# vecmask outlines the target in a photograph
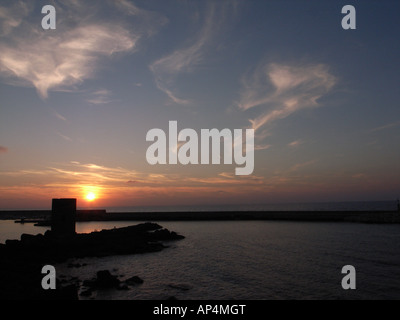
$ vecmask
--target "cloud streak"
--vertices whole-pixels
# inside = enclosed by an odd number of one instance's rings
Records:
[[[296,140],[294,141],[289,143],[288,146],[292,148],[296,148],[305,143],[304,142],[303,140]]]
[[[90,25],[77,28],[60,36],[40,36],[35,39],[19,39],[15,45],[0,45],[1,54],[0,61],[0,70],[4,73],[26,81],[34,86],[42,98],[48,98],[48,90],[74,86],[93,76],[97,63],[101,57],[110,56],[114,53],[128,51],[133,49],[138,38],[131,37],[127,31],[117,26],[109,25]]]
[[[225,12],[230,6],[235,4],[235,2],[228,3],[223,1],[219,3],[215,2],[210,2],[206,11],[204,23],[202,28],[199,33],[190,44],[174,51],[174,52],[152,63],[149,67],[155,78],[155,82],[158,88],[166,94],[170,100],[177,104],[184,105],[188,105],[191,101],[187,99],[181,98],[179,93],[176,93],[176,78],[181,74],[187,74],[193,71],[204,59],[217,33],[224,21]]]
[[[262,107],[268,110],[250,121],[253,129],[257,130],[277,120],[285,118],[300,110],[317,107],[319,106],[318,101],[321,97],[329,92],[336,83],[336,78],[329,73],[327,66],[321,64],[305,66],[293,66],[277,64],[273,63],[259,67],[254,73],[248,77],[243,78],[242,83],[243,87],[239,104],[239,108],[244,111],[257,107]]]
[[[7,7],[0,7],[0,35],[4,36],[10,33],[16,28],[20,26],[24,19],[29,13],[32,9],[32,3],[30,2],[17,1],[13,1],[12,5]]]
[[[289,172],[294,172],[298,171],[298,170],[303,168],[306,167],[313,165],[319,161],[315,159],[316,160],[311,160],[303,163],[299,163],[292,166],[289,170]]]
[[[145,33],[142,25],[127,26],[121,14],[122,19],[118,20],[111,18],[107,21],[103,21],[97,16],[97,12],[87,3],[80,1],[72,1],[57,9],[62,13],[58,21],[59,27],[53,31],[45,31],[29,20],[22,22],[23,16],[30,12],[29,8],[12,17],[16,21],[5,20],[2,25],[7,24],[7,32],[0,44],[0,74],[14,84],[35,87],[41,98],[46,99],[50,90],[62,90],[68,88],[73,88],[93,76],[104,59],[120,53],[131,53],[136,51],[138,42]],[[89,18],[78,20],[72,14],[78,10],[81,14],[77,17],[82,16],[82,12],[90,12]],[[110,1],[110,11],[118,9],[116,4],[121,5],[121,1],[112,4]],[[0,16],[7,14],[6,9],[0,6]],[[137,15],[143,15],[146,11],[138,10]],[[18,2],[19,7],[23,2]]]
[[[215,177],[199,177],[187,176],[180,174],[160,174],[148,172],[145,173],[120,167],[109,167],[92,163],[82,163],[75,161],[41,169],[30,169],[4,172],[0,172],[0,176],[3,180],[7,177],[13,178],[14,183],[20,180],[23,184],[29,179],[30,182],[39,181],[41,186],[67,186],[72,188],[86,186],[95,186],[103,188],[140,188],[144,187],[159,188],[171,187],[176,188],[197,187],[201,188],[205,185],[217,185],[232,188],[239,185],[243,186],[253,186],[263,184],[263,177],[254,176],[238,177],[228,173],[222,173]]]
[[[99,90],[95,92],[93,92],[92,96],[93,97],[87,100],[87,101],[92,104],[99,105],[103,104],[107,104],[111,102],[110,96],[112,95],[112,92],[108,90],[106,90],[102,89],[104,90]]]
[[[72,142],[72,139],[69,137],[57,131],[56,133],[63,139],[66,141],[71,142]]]
[[[390,123],[379,127],[373,128],[375,129],[370,130],[370,133],[378,132],[381,131],[393,128],[399,126],[400,126],[400,121],[398,121],[396,122]]]

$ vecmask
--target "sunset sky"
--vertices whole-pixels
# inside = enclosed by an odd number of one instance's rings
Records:
[[[400,1],[242,0],[137,0],[101,1],[95,0],[32,1],[2,0],[0,4],[0,209],[34,209],[50,207],[52,198],[76,197],[80,207],[233,204],[383,200],[394,200],[400,197]],[[178,129],[255,129],[255,169],[251,176],[235,176],[235,165],[148,165],[145,151],[152,144],[146,141],[146,133],[154,127],[168,131],[168,122],[178,121]],[[353,4],[357,11],[357,30],[342,30],[342,6]],[[41,7],[52,4],[57,12],[57,30],[43,30]]]

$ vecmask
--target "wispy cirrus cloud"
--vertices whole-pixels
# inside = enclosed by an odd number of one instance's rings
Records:
[[[62,115],[54,110],[52,110],[54,115],[56,118],[65,122],[68,120]]]
[[[23,18],[32,12],[33,5],[23,7],[23,2],[18,1],[15,7],[22,7],[26,8],[15,13],[12,20],[3,19],[3,24],[8,26],[0,44],[0,75],[14,85],[27,86],[34,86],[41,97],[47,99],[49,90],[62,90],[68,88],[73,88],[87,79],[93,77],[100,66],[100,61],[119,53],[131,53],[136,51],[138,42],[146,34],[144,26],[139,23],[131,25],[128,19],[124,19],[128,15],[110,15],[109,19],[105,21],[94,5],[84,1],[78,0],[64,3],[56,8],[59,27],[55,30],[49,31],[42,30],[36,20]],[[109,2],[110,13],[114,11],[120,12],[119,6],[123,2]],[[0,6],[0,17],[6,15],[8,9]],[[137,15],[144,15],[146,11],[138,10]],[[87,12],[87,19],[80,19]],[[154,26],[159,25],[155,21]]]
[[[265,181],[263,177],[253,175],[249,176],[237,176],[233,174],[224,172],[219,174],[215,177],[192,177],[187,179],[187,181],[194,182],[200,184],[213,185],[217,185],[224,186],[228,188],[236,186],[258,186],[263,185]]]
[[[36,181],[39,176],[42,185],[53,185],[77,187],[87,185],[93,185],[105,187],[126,187],[134,181],[138,184],[149,186],[154,186],[171,183],[173,181],[179,181],[178,177],[171,175],[165,175],[139,172],[135,170],[128,169],[120,167],[112,167],[91,163],[81,163],[77,161],[72,161],[68,163],[62,163],[41,169],[26,169],[14,171],[7,171],[0,172],[0,177],[4,177],[21,178],[22,180],[16,179],[13,181]],[[63,138],[69,139],[64,136]]]
[[[57,131],[56,133],[63,139],[66,141],[71,142],[72,142],[72,139],[69,137]]]
[[[377,132],[393,128],[399,126],[400,126],[400,121],[396,121],[398,122],[393,122],[382,126],[371,129],[370,132],[371,133]]]
[[[142,9],[135,5],[132,1],[124,0],[107,0],[111,5],[116,7],[119,11],[121,13],[128,16],[133,17],[139,22],[141,27],[140,31],[143,35],[150,36],[154,35],[158,30],[161,27],[167,24],[169,21],[167,17],[157,12]]]
[[[253,176],[239,177],[229,173],[222,173],[216,176],[202,177],[204,176],[195,177],[182,174],[163,174],[147,172],[141,172],[120,167],[112,167],[91,163],[81,163],[77,161],[72,161],[68,163],[62,163],[41,169],[27,169],[12,171],[6,171],[0,172],[0,177],[2,182],[10,177],[15,185],[24,185],[28,179],[33,184],[40,184],[40,186],[53,186],[73,188],[79,188],[85,186],[96,186],[102,188],[176,188],[180,189],[191,188],[201,188],[207,185],[212,185],[225,186],[228,188],[234,188],[238,186],[248,187],[263,184],[263,178],[258,176]]]
[[[3,74],[20,79],[34,86],[42,98],[48,98],[48,90],[74,86],[93,76],[97,62],[102,57],[110,56],[117,52],[125,52],[133,49],[139,37],[133,37],[125,30],[117,26],[111,25],[107,26],[91,25],[79,27],[60,36],[49,36],[41,35],[34,39],[18,39],[14,45],[1,45],[0,70]]]
[[[32,9],[32,2],[13,1],[11,5],[6,7],[0,7],[0,35],[4,36],[9,34],[15,28],[19,27],[25,18],[29,13]]]
[[[112,0],[119,9],[124,12],[130,15],[134,15],[133,16],[143,13],[143,10],[139,9],[138,7],[134,5],[135,4],[126,0]]]
[[[298,140],[293,141],[288,144],[289,147],[294,148],[298,147],[306,142],[303,141],[303,140],[300,139]]]
[[[268,109],[256,118],[250,120],[253,129],[257,130],[264,126],[277,120],[285,118],[300,110],[319,106],[318,101],[321,97],[329,92],[336,83],[335,77],[329,73],[327,66],[320,64],[304,66],[297,66],[285,65],[273,63],[264,65],[260,67],[251,75],[242,79],[243,88],[241,94],[240,100],[238,104],[240,109],[244,111],[256,107],[262,107]]]
[[[84,164],[77,162],[71,162],[69,163],[60,163],[51,167],[33,169],[15,170],[17,171],[0,172],[0,190],[1,186],[33,189],[42,190],[41,192],[46,194],[46,190],[52,190],[52,192],[61,196],[76,196],[81,195],[90,189],[98,192],[106,190],[110,190],[130,187],[127,181],[132,181],[140,179],[138,172],[122,168],[114,168],[92,164]]]
[[[305,162],[296,164],[292,166],[289,170],[289,172],[295,172],[299,170],[300,169],[313,165],[319,161],[316,159]]]
[[[258,151],[265,150],[266,150],[272,147],[272,145],[268,144],[258,144],[254,146],[254,150]]]
[[[206,55],[218,31],[224,23],[226,11],[230,7],[235,8],[237,3],[234,1],[229,2],[225,1],[219,2],[209,2],[208,7],[205,14],[204,23],[199,33],[189,44],[154,62],[149,67],[154,76],[157,87],[167,95],[171,101],[177,104],[184,105],[190,104],[190,99],[181,98],[176,87],[176,79],[178,75],[192,72],[199,64],[203,62]]]
[[[92,97],[89,99],[87,101],[92,104],[98,105],[103,104],[107,104],[111,102],[110,96],[112,95],[112,92],[108,90],[104,89],[103,89],[92,93]]]

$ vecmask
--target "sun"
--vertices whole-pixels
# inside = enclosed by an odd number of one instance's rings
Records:
[[[96,196],[93,192],[89,192],[86,196],[86,200],[91,201],[95,200],[96,198]]]

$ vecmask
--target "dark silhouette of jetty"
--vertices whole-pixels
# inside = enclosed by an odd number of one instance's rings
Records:
[[[51,230],[46,231],[45,234],[31,235],[23,234],[20,240],[7,240],[5,244],[0,244],[0,299],[77,299],[77,288],[57,286],[57,290],[44,290],[41,286],[41,280],[43,276],[40,269],[45,265],[59,263],[71,258],[95,257],[156,252],[168,247],[162,242],[183,239],[184,237],[168,230],[155,223],[147,223],[86,234],[75,233],[76,199],[54,199],[51,220]]]
[[[385,210],[358,210],[336,211],[330,210],[308,211],[303,210],[293,211],[283,211],[279,210],[273,211],[244,211],[240,210],[236,211],[202,211],[148,212],[108,212],[105,210],[76,210],[76,202],[72,199],[55,199],[53,205],[52,211],[4,211],[0,212],[0,219],[21,219],[14,222],[23,223],[35,223],[39,226],[51,226],[60,229],[64,228],[66,225],[60,227],[54,226],[58,220],[63,221],[67,221],[68,217],[63,216],[63,208],[70,206],[72,213],[75,209],[75,220],[80,222],[85,221],[152,221],[156,222],[165,221],[218,221],[241,220],[291,221],[320,222],[347,222],[370,223],[400,223],[400,201],[393,201],[393,209]],[[72,224],[66,224],[70,226],[66,228],[72,231]]]
[[[391,211],[386,210],[384,211],[217,211],[195,212],[106,212],[106,210],[76,210],[76,221],[80,222],[87,221],[141,221],[145,222],[152,221],[156,222],[169,221],[233,221],[237,220],[292,221],[317,222],[344,222],[367,223],[400,223],[400,209]],[[0,213],[0,219],[19,219],[14,222],[23,223],[34,223],[39,226],[51,226],[51,211],[4,211]]]
[[[367,223],[400,223],[400,214],[396,211],[214,211],[206,212],[148,212],[144,213],[140,212],[126,213],[108,213],[100,220],[117,221],[155,221],[159,222],[164,221],[289,221],[312,222],[344,222]]]

